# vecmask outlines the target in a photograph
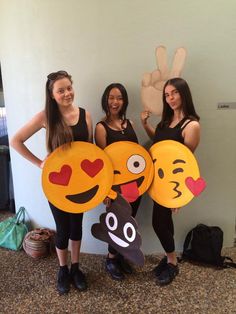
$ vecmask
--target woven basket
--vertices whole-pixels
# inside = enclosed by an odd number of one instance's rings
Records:
[[[24,239],[23,243],[23,247],[26,253],[30,256],[34,258],[39,258],[48,256],[54,249],[55,251],[55,242],[54,244],[55,233],[54,231],[46,228],[37,228],[27,233]]]

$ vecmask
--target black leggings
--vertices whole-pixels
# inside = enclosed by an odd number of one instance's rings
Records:
[[[165,207],[160,205],[155,202],[154,203],[153,208],[153,212],[152,223],[154,230],[160,241],[166,253],[170,253],[175,251],[174,234],[174,227],[172,217],[172,213],[171,209]]]
[[[141,198],[141,196],[134,202],[130,203],[130,204],[132,208],[132,217],[135,217],[137,213],[138,208],[140,204],[142,196]],[[117,253],[117,251],[110,245],[108,245],[108,252],[111,254],[116,255]]]
[[[80,241],[82,237],[82,227],[83,213],[70,213],[62,211],[57,208],[52,204],[49,202],[50,207],[56,224],[56,233],[55,244],[57,248],[62,250],[68,248],[69,239],[76,241]]]

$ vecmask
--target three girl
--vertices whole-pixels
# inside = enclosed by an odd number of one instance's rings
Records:
[[[46,85],[46,100],[45,109],[37,114],[24,127],[19,130],[11,140],[11,146],[32,163],[41,168],[45,162],[36,156],[23,143],[42,128],[46,128],[46,142],[48,153],[50,153],[62,144],[68,144],[73,141],[80,141],[93,142],[92,125],[90,114],[82,108],[74,106],[74,94],[71,77],[66,71],[58,71],[48,75]],[[174,78],[166,82],[163,92],[163,111],[160,123],[154,128],[149,124],[148,120],[150,113],[145,111],[140,114],[143,127],[154,143],[169,139],[184,143],[193,153],[200,141],[200,132],[199,117],[195,111],[190,90],[186,81],[180,78]],[[83,214],[74,214],[61,211],[49,203],[56,225],[56,249],[60,267],[58,272],[57,287],[60,294],[69,293],[71,281],[77,289],[82,291],[88,287],[85,276],[79,267],[79,259],[82,231]],[[139,142],[133,127],[133,122],[126,117],[126,112],[128,105],[128,96],[124,86],[118,83],[113,83],[106,88],[102,97],[102,108],[105,113],[105,118],[96,124],[95,135],[96,144],[103,149],[111,143],[119,141],[128,141]],[[172,213],[180,209],[168,209],[154,202],[153,209],[153,218],[152,222],[154,230],[164,248],[165,256],[156,267],[154,271],[159,285],[165,285],[171,283],[178,273],[177,257],[175,252],[174,231]],[[113,279],[118,280],[124,279],[124,273],[132,273],[132,269],[125,259],[109,245],[105,267]],[[131,204],[133,212],[132,214],[134,218],[140,203],[140,198]],[[71,241],[71,267],[68,269],[68,246]],[[106,199],[108,207],[110,200]]]

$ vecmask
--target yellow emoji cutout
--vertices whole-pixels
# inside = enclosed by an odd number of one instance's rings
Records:
[[[199,168],[196,160],[192,152],[184,145],[176,141],[166,140],[154,144],[150,149],[150,153],[152,157],[154,165],[154,179],[148,191],[150,197],[160,205],[170,208],[178,208],[185,205],[192,200],[193,197],[199,195],[204,189],[206,185],[205,181],[200,176]]]
[[[86,211],[95,207],[104,200],[104,199],[110,192],[113,181],[113,170],[111,161],[104,151],[95,145],[90,143],[77,141],[71,143],[71,146],[65,145],[59,147],[49,155],[45,162],[42,174],[42,184],[44,192],[48,200],[56,207],[64,211],[72,213],[80,213]]]
[[[114,173],[114,179],[112,187],[112,191],[113,190],[120,193],[129,203],[133,202],[148,189],[152,181],[153,177],[153,171],[154,169],[151,157],[146,149],[136,143],[127,141],[119,141],[111,144],[104,149],[105,153],[110,157],[113,167]]]

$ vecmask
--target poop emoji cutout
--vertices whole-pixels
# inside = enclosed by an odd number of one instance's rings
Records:
[[[95,207],[104,200],[104,198],[108,195],[112,185],[113,179],[113,168],[110,160],[103,150],[91,143],[76,141],[78,142],[72,142],[71,145],[63,145],[59,147],[49,155],[45,162],[42,174],[42,184],[44,192],[48,200],[56,207],[64,211],[74,213],[80,213],[86,211]]]
[[[153,165],[152,160],[148,152],[139,144],[127,141],[120,141],[111,144],[104,149],[105,153],[108,155],[111,160],[113,166],[114,172],[114,179],[112,189],[113,190],[120,193],[129,203],[133,202],[148,189],[152,181],[153,177],[153,172],[154,168]]]
[[[106,213],[103,213],[100,217],[100,223],[93,224],[91,230],[93,236],[98,239],[108,243],[118,252],[126,258],[135,264],[142,266],[144,265],[144,256],[140,249],[141,243],[141,237],[138,231],[138,226],[135,220],[131,215],[132,211],[130,204],[117,192],[117,197],[111,204],[111,206],[106,208]]]
[[[191,151],[184,145],[176,141],[166,140],[154,144],[150,149],[150,153],[152,157],[154,165],[154,178],[148,192],[152,199],[161,205],[170,208],[178,208],[185,205],[192,200],[193,196],[197,196],[206,188],[206,184],[203,178],[201,178],[197,162]]]

